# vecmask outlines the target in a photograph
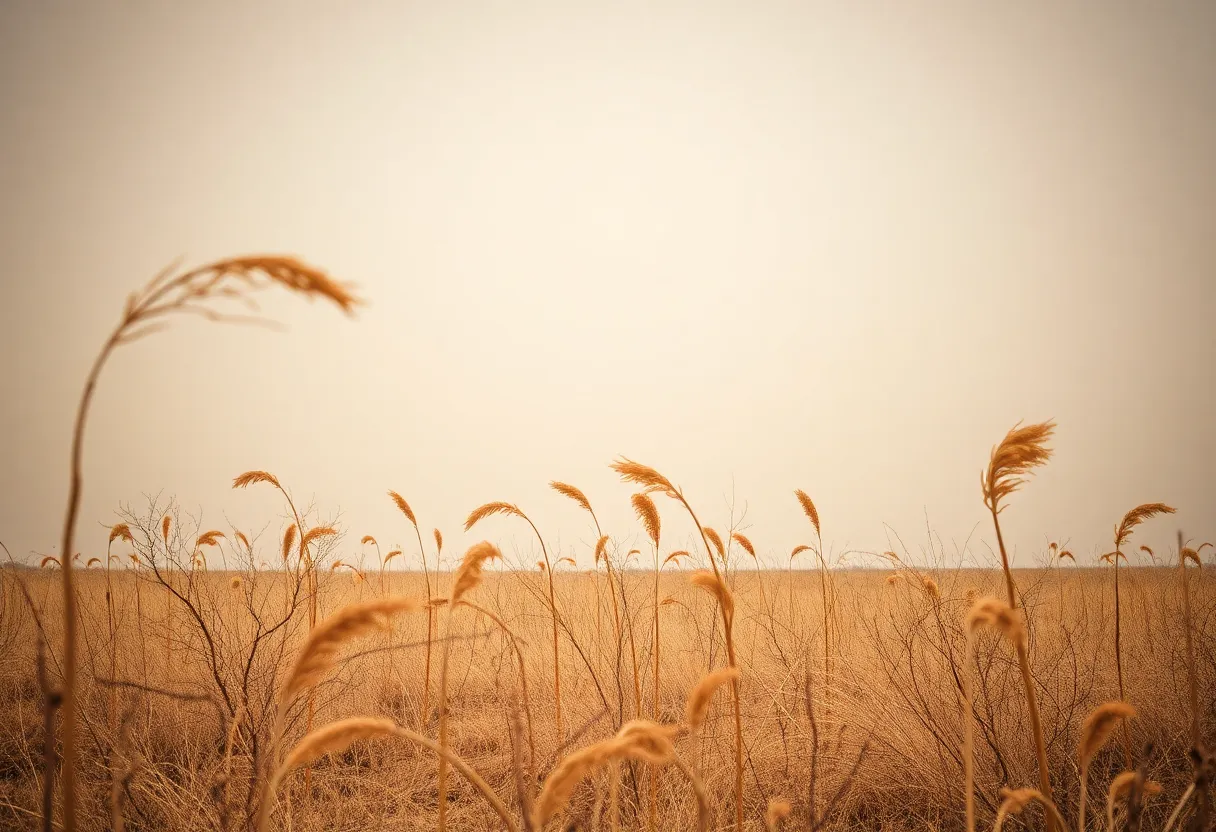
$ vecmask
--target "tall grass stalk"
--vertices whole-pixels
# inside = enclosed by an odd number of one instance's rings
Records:
[[[424,727],[429,719],[429,702],[432,650],[432,636],[434,624],[434,610],[428,602],[427,606],[426,641],[424,665],[424,683],[419,725]],[[433,591],[425,550],[413,510],[400,494],[390,490],[388,495],[400,511],[410,522],[415,531],[424,573],[425,596],[428,600],[432,597]]]
[[[473,511],[466,520],[464,528],[468,532],[479,521],[493,515],[499,514],[517,517],[526,521],[534,533],[541,547],[544,560],[550,608],[555,699],[555,725],[559,744],[564,736],[562,717],[561,676],[558,627],[558,612],[556,606],[553,570],[543,538],[533,521],[515,505],[503,502],[492,502],[481,506]]]
[[[176,263],[165,269],[144,287],[130,294],[119,322],[102,346],[91,365],[75,415],[71,449],[69,487],[61,540],[63,575],[64,690],[62,720],[64,831],[75,832],[77,824],[77,604],[72,554],[83,485],[83,460],[85,429],[92,400],[103,368],[116,349],[166,327],[166,319],[181,314],[200,314],[211,320],[238,322],[262,322],[245,316],[234,315],[215,309],[212,302],[221,297],[247,299],[256,289],[277,284],[311,297],[326,297],[349,314],[357,302],[347,289],[318,270],[287,256],[251,256],[218,261],[174,276]]]
[[[1023,476],[1050,460],[1051,452],[1046,443],[1051,437],[1055,427],[1053,422],[1048,422],[1022,427],[1016,424],[992,451],[987,471],[981,475],[983,498],[994,523],[1006,586],[1009,608],[1014,611],[1018,608],[1017,595],[999,522],[999,514],[1003,510],[1002,501],[1018,489],[1024,482]],[[1020,640],[1015,644],[1035,746],[1041,792],[1047,800],[1054,802],[1045,741],[1025,640]],[[1047,832],[1055,832],[1056,822],[1049,812],[1046,817]]]
[[[652,634],[653,683],[652,716],[656,722],[660,719],[661,699],[660,653],[659,613],[660,599],[660,538],[661,524],[657,509],[650,497],[642,492],[631,496],[632,505],[652,544],[654,569],[653,574],[653,603]],[[653,832],[657,825],[657,770],[653,765],[650,769],[650,791],[648,809],[648,827]]]
[[[1114,637],[1115,657],[1118,691],[1120,700],[1126,701],[1122,655],[1121,632],[1122,634],[1119,582],[1119,561],[1126,558],[1122,553],[1122,547],[1128,542],[1134,529],[1146,520],[1158,515],[1175,513],[1175,509],[1162,503],[1146,503],[1138,506],[1126,513],[1115,529],[1115,550],[1104,557],[1114,562],[1114,578],[1115,630]],[[1133,756],[1129,729],[1125,720],[1122,727],[1125,767],[1129,770],[1133,768]]]
[[[481,582],[484,565],[490,559],[502,559],[499,550],[490,543],[483,541],[470,548],[466,553],[453,579],[451,595],[448,600],[441,662],[439,696],[439,747],[443,753],[448,751],[448,686],[452,617],[466,594],[476,588]],[[445,832],[447,819],[447,774],[448,758],[441,752],[438,768],[438,831]]]

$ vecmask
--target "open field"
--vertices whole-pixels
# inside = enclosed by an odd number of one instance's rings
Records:
[[[511,571],[496,571],[504,556],[489,540],[470,546],[455,569],[437,570],[444,541],[437,530],[427,542],[407,501],[387,492],[418,544],[407,554],[318,521],[270,471],[251,470],[234,478],[233,489],[257,488],[281,498],[283,527],[259,535],[199,526],[173,503],[123,510],[102,556],[44,557],[38,569],[5,569],[0,613],[0,819],[26,828],[175,830],[468,829],[766,829],[968,830],[1026,823],[1047,832],[1156,829],[1207,832],[1216,760],[1206,747],[1216,720],[1216,592],[1202,558],[1210,544],[1187,543],[1153,554],[1134,540],[1137,527],[1175,513],[1173,506],[1145,502],[1122,515],[1110,551],[1087,569],[1053,543],[1040,570],[1012,571],[999,519],[1027,478],[1050,459],[1054,422],[1015,425],[992,450],[980,488],[995,534],[1000,568],[974,570],[974,551],[947,553],[931,532],[924,550],[865,554],[879,569],[853,570],[823,542],[818,509],[798,490],[808,542],[780,559],[808,569],[756,570],[766,561],[743,533],[704,526],[681,489],[654,468],[622,457],[610,465],[633,492],[639,549],[604,533],[587,497],[574,486],[552,481],[552,490],[587,513],[597,543],[578,556],[596,570],[578,573],[576,559],[548,550],[542,532],[514,503],[488,502],[467,515],[465,533],[492,517],[533,532],[536,549],[514,553]],[[108,355],[164,315],[208,310],[205,302],[279,285],[349,310],[357,303],[344,286],[293,258],[247,256],[156,279],[132,297],[87,378],[75,421],[70,485],[60,553],[77,553],[85,427],[93,391]],[[684,552],[663,539],[658,500],[697,529]],[[422,574],[390,567],[420,563]]]
[[[964,618],[974,599],[1004,593],[1001,570],[915,569],[894,562],[891,569],[820,572],[739,569],[726,574],[735,606],[732,632],[739,672],[746,826],[761,829],[769,800],[786,799],[792,810],[784,826],[880,829],[960,829],[964,827],[964,679],[974,679],[977,823],[991,826],[1003,786],[1036,785],[1035,753],[1016,658],[1007,640],[982,631],[968,664]],[[383,717],[431,738],[438,736],[440,656],[448,647],[449,746],[476,771],[516,817],[565,752],[611,736],[623,723],[638,716],[672,724],[684,721],[686,696],[704,674],[728,662],[715,598],[690,583],[688,570],[663,572],[658,589],[659,685],[654,673],[655,574],[634,564],[628,569],[609,572],[558,572],[554,580],[562,728],[557,723],[552,634],[545,571],[490,571],[465,597],[483,610],[433,606],[429,694],[426,688],[428,611],[423,607],[394,617],[395,625],[343,644],[337,664],[291,707],[283,736],[289,748],[304,734],[311,704],[315,727],[348,717]],[[190,570],[191,534],[171,534],[164,545],[155,524],[132,531],[142,567],[82,570],[77,576],[80,618],[81,816],[87,829],[107,828],[116,804],[130,829],[248,828],[259,799],[257,774],[272,740],[276,695],[309,629],[309,580],[291,572]],[[1113,569],[1065,567],[1014,571],[1029,625],[1029,650],[1057,804],[1071,826],[1078,815],[1077,743],[1085,714],[1118,694],[1115,663]],[[1179,569],[1121,568],[1120,597],[1125,696],[1138,712],[1128,723],[1135,764],[1163,789],[1144,809],[1144,826],[1158,830],[1191,781],[1189,715]],[[359,740],[286,777],[270,825],[284,829],[436,829],[436,756],[399,738]],[[4,827],[37,828],[43,781],[44,702],[36,674],[40,626],[47,644],[61,643],[59,570],[5,570],[0,653],[0,814]],[[652,793],[647,766],[630,762],[621,769],[618,804],[621,828],[695,829],[698,803],[688,780],[670,767],[660,768]],[[732,826],[735,767],[730,694],[715,697],[698,739],[683,732],[674,745],[705,783],[714,829]],[[317,557],[316,614],[321,621],[344,605],[386,598],[427,598],[424,574],[331,568],[336,544]],[[1216,722],[1216,592],[1208,570],[1188,569],[1202,730],[1209,737]],[[574,788],[562,823],[609,828],[609,767]],[[502,829],[501,822],[461,775],[450,774],[446,823],[455,829]],[[1094,761],[1089,776],[1090,828],[1105,826],[1106,789],[1125,764],[1122,738],[1116,733]],[[452,573],[429,575],[431,597],[450,597]],[[61,682],[58,649],[45,654],[47,689]],[[504,627],[517,639],[527,685],[525,705],[516,655]],[[1033,809],[1008,821],[1041,826],[1043,817]],[[18,580],[40,615],[31,616]],[[829,641],[824,653],[825,587]]]

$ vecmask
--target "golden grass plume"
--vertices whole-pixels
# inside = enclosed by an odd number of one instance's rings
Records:
[[[244,473],[234,478],[232,488],[245,488],[252,484],[261,483],[268,483],[277,488],[281,488],[279,480],[272,474],[268,472],[260,470],[253,470]]]
[[[1116,549],[1121,548],[1127,541],[1136,527],[1145,521],[1161,514],[1175,514],[1175,509],[1163,503],[1146,503],[1136,507],[1126,513],[1116,528],[1115,535],[1115,543]]]
[[[404,498],[398,493],[390,489],[387,493],[402,514],[417,528],[417,523],[416,518],[412,509]]]
[[[487,541],[481,541],[468,549],[455,575],[451,592],[451,600],[453,604],[459,603],[464,595],[476,587],[481,582],[483,569],[485,562],[491,559],[501,559],[501,554],[497,547]]]
[[[594,563],[598,564],[602,559],[607,563],[607,557],[606,548],[610,539],[608,535],[601,535],[596,544],[594,552]]]
[[[1008,431],[1004,438],[991,452],[988,470],[980,475],[984,502],[993,513],[1001,511],[1001,502],[1020,487],[1025,481],[1025,476],[1034,468],[1044,464],[1050,459],[1052,452],[1046,444],[1052,436],[1055,428],[1054,421],[1022,426],[1020,422]]]
[[[302,546],[306,548],[318,539],[324,537],[337,535],[337,531],[334,527],[326,526],[320,526],[309,529],[302,541]]]
[[[295,524],[290,524],[285,532],[282,543],[281,555],[284,562],[288,559],[290,552],[295,540],[297,532],[297,528]]]
[[[665,477],[655,469],[623,457],[611,463],[610,467],[621,476],[622,481],[643,486],[648,491],[662,491],[674,496],[679,490]]]
[[[705,720],[713,695],[723,685],[739,678],[739,669],[734,667],[727,667],[708,673],[701,678],[688,694],[685,710],[685,721],[691,731],[698,731]]]
[[[732,533],[731,538],[749,555],[755,560],[757,560],[757,556],[753,545],[749,538],[740,533]]]
[[[540,829],[554,816],[565,809],[576,786],[611,760],[636,759],[655,765],[662,765],[670,761],[674,755],[673,739],[675,731],[674,727],[660,725],[646,720],[634,720],[625,724],[614,737],[589,745],[570,754],[560,760],[545,780],[533,808],[533,821],[535,828]]]
[[[554,490],[579,504],[586,511],[593,514],[591,505],[585,494],[578,488],[569,484],[557,481],[550,481],[549,486]]]
[[[1120,721],[1134,717],[1137,710],[1128,703],[1116,700],[1103,703],[1089,713],[1083,723],[1078,748],[1078,755],[1081,766],[1086,766],[1090,760],[1103,746]]]
[[[818,511],[810,497],[803,490],[797,489],[795,494],[805,514],[810,521],[816,532],[817,537],[821,535],[820,523]]]
[[[346,643],[375,630],[387,627],[393,616],[419,609],[419,604],[411,598],[396,597],[372,600],[343,607],[317,624],[300,651],[294,666],[279,693],[279,703],[289,703],[302,691],[317,684],[333,668],[338,653]]]
[[[500,501],[494,501],[483,505],[477,508],[470,513],[464,524],[464,530],[469,531],[475,524],[488,517],[499,514],[518,517],[526,519],[526,517],[518,507],[512,504]]]
[[[631,503],[648,536],[657,548],[659,542],[661,526],[658,511],[652,499],[644,493],[636,493],[631,496]]]
[[[722,609],[724,618],[728,621],[733,620],[734,606],[733,595],[722,579],[709,570],[699,570],[690,575],[690,583],[712,594],[717,600]]]

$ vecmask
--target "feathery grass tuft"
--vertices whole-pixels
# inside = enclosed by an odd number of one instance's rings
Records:
[[[499,514],[518,517],[526,519],[522,511],[515,505],[500,501],[496,501],[482,505],[469,514],[464,525],[464,530],[469,531],[475,524],[488,517]]]
[[[1096,707],[1085,719],[1081,731],[1081,736],[1078,746],[1078,754],[1080,765],[1083,769],[1097,752],[1105,745],[1110,735],[1121,721],[1134,717],[1137,710],[1128,703],[1121,701],[1109,701]]]
[[[1138,506],[1127,512],[1116,528],[1115,537],[1116,550],[1121,549],[1126,543],[1135,528],[1142,523],[1151,518],[1162,514],[1173,514],[1177,510],[1163,503],[1147,503]]]
[[[650,497],[643,493],[636,493],[631,496],[631,503],[648,536],[657,548],[659,540],[661,524],[657,509]]]
[[[482,579],[482,573],[485,562],[492,559],[501,559],[501,554],[497,547],[487,541],[482,541],[468,549],[455,575],[451,592],[451,600],[453,604],[460,602],[464,595],[479,585]]]
[[[674,728],[639,719],[626,723],[614,737],[589,745],[562,758],[547,777],[534,806],[532,820],[536,829],[542,829],[549,820],[565,809],[576,786],[608,762],[617,760],[634,759],[658,766],[668,763],[674,756]]]
[[[1023,427],[1019,422],[1006,435],[999,445],[992,450],[988,469],[981,477],[982,490],[985,504],[993,513],[1000,513],[1002,501],[1018,489],[1025,481],[1025,477],[1033,468],[1043,465],[1050,459],[1052,452],[1046,444],[1053,434],[1055,427],[1054,422],[1048,421]]]
[[[319,623],[312,631],[300,652],[292,670],[280,691],[278,699],[281,705],[287,705],[302,691],[317,684],[333,668],[338,653],[346,643],[377,629],[387,628],[393,616],[419,609],[419,603],[410,598],[396,597],[375,600],[345,606]]]
[[[685,721],[691,731],[699,731],[707,715],[712,698],[717,690],[723,685],[739,678],[740,674],[738,668],[726,667],[709,673],[703,676],[689,693],[686,703],[685,712]]]
[[[674,495],[678,493],[678,489],[665,477],[655,469],[623,457],[610,464],[611,469],[619,474],[624,482],[640,485],[650,491],[660,491]]]
[[[290,554],[291,549],[294,543],[297,532],[297,528],[294,524],[290,524],[284,534],[281,550],[282,561],[286,562]]]
[[[300,546],[306,549],[311,544],[321,537],[333,536],[337,534],[336,528],[325,526],[311,528],[304,536]]]
[[[252,484],[261,483],[268,483],[272,485],[276,488],[281,488],[279,480],[272,474],[268,472],[260,470],[252,470],[244,473],[235,478],[233,482],[233,488],[245,488]]]
[[[724,620],[728,622],[733,621],[734,607],[734,601],[732,593],[720,577],[707,570],[699,570],[690,575],[690,583],[708,592],[716,598],[722,610]]]
[[[1078,745],[1078,757],[1080,780],[1079,790],[1078,829],[1084,830],[1087,800],[1088,772],[1091,760],[1105,744],[1116,727],[1136,714],[1135,708],[1126,702],[1118,701],[1110,701],[1097,706],[1086,718],[1082,726],[1080,739]]]
[[[402,514],[408,519],[415,528],[417,528],[417,523],[416,518],[412,509],[404,498],[398,493],[390,489],[387,494],[393,501]]]
[[[758,559],[753,545],[749,538],[740,533],[732,533],[731,538],[743,548],[745,552],[754,560]]]
[[[817,536],[821,535],[819,515],[817,510],[811,498],[802,489],[796,489],[795,494],[805,514],[810,521],[816,532]]]
[[[593,510],[587,497],[581,490],[574,486],[569,484],[557,481],[552,481],[548,484],[554,490],[579,504],[586,511],[593,514]]]

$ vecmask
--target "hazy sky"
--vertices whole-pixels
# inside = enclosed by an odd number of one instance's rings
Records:
[[[1200,540],[1216,538],[1216,388],[1216,4],[1077,4],[595,3],[15,2],[0,4],[0,534],[15,556],[54,551],[65,506],[72,413],[91,358],[119,315],[126,293],[179,256],[190,264],[251,251],[294,253],[355,284],[368,303],[354,320],[278,292],[263,307],[287,332],[213,326],[193,319],[116,354],[102,379],[89,428],[79,549],[95,555],[119,503],[172,494],[209,527],[280,530],[282,510],[268,491],[231,491],[231,478],[249,468],[266,468],[350,532],[409,545],[413,536],[384,493],[402,491],[426,527],[439,526],[453,555],[480,537],[528,544],[518,522],[496,519],[464,536],[459,525],[470,509],[489,500],[517,501],[549,537],[587,564],[594,534],[576,506],[546,489],[554,477],[583,487],[614,534],[637,535],[628,493],[606,466],[619,453],[655,466],[682,485],[708,524],[725,527],[732,493],[759,550],[777,559],[810,536],[792,489],[810,492],[834,548],[888,549],[888,525],[919,547],[927,519],[951,549],[970,535],[977,558],[993,539],[977,481],[991,447],[1016,420],[1058,419],[1057,455],[1003,515],[1019,563],[1031,563],[1050,539],[1067,539],[1079,556],[1103,551],[1122,512],[1143,501],[1170,501],[1180,514],[1148,525],[1134,542],[1163,547],[1179,527]],[[658,503],[671,541],[683,545],[690,528],[669,500]]]

